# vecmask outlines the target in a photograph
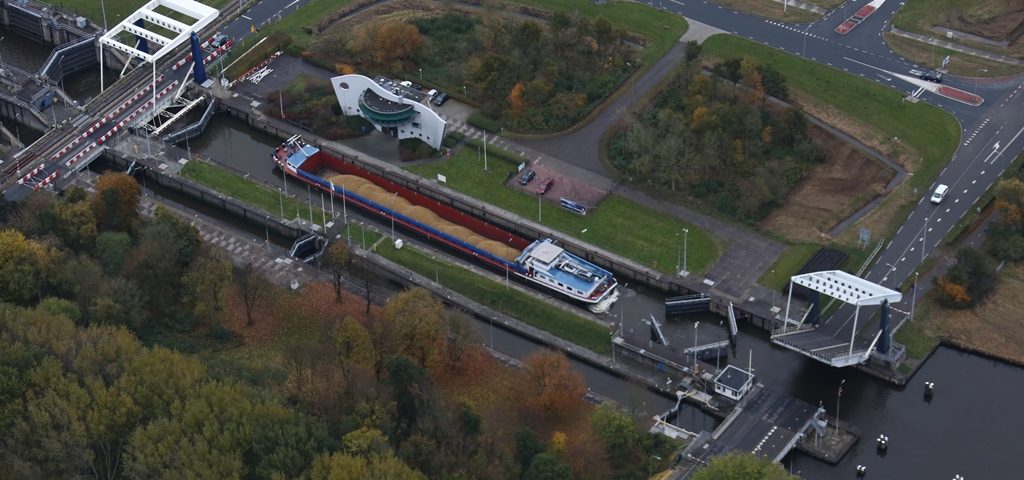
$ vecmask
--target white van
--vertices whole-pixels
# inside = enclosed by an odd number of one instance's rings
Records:
[[[400,82],[400,85],[405,86],[403,87],[411,88],[412,84],[412,82],[407,80]]]
[[[941,203],[948,191],[949,187],[944,184],[939,184],[934,191],[931,197],[931,202],[935,204]]]
[[[428,99],[433,99],[433,97],[439,92],[435,89],[432,89],[427,92],[426,92]]]

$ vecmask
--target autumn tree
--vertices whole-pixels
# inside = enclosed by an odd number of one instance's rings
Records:
[[[524,97],[525,88],[523,82],[519,81],[514,84],[507,98],[507,100],[509,107],[509,115],[514,118],[520,117],[524,112],[527,106]]]
[[[31,239],[27,239],[22,233],[14,230],[0,230],[0,300],[21,304],[40,299],[50,279],[58,257],[56,252]]]
[[[350,385],[352,378],[353,369],[361,367],[367,367],[371,365],[374,358],[373,345],[369,334],[363,325],[351,317],[346,317],[335,325],[331,332],[331,336],[344,381],[346,385],[346,392],[351,392]]]
[[[182,286],[182,278],[198,253],[201,242],[198,233],[193,226],[181,220],[165,209],[158,208],[154,217],[142,229],[138,243],[126,259],[124,267],[125,276],[133,282],[145,299],[148,310],[159,317],[169,317],[173,310],[178,307]]]
[[[244,267],[238,270],[236,274],[236,280],[242,299],[245,310],[248,327],[254,325],[254,312],[257,306],[264,301],[271,292],[271,285],[262,277],[261,272],[256,269],[252,263],[247,263]]]
[[[998,277],[992,259],[982,252],[974,248],[964,247],[957,251],[956,264],[950,268],[945,276],[937,278],[936,282],[940,287],[940,298],[948,307],[961,308],[972,307],[980,303],[994,291],[998,283]]]
[[[109,172],[101,175],[96,182],[94,195],[91,202],[93,211],[100,230],[129,231],[138,219],[138,207],[140,196],[140,188],[137,182],[127,174],[121,173]]]
[[[998,260],[1019,261],[1024,260],[1024,181],[1018,178],[1013,178],[1005,180],[1001,180],[995,188],[996,206],[1001,215],[995,218],[989,225],[985,242],[985,249]]]
[[[712,457],[708,464],[693,474],[693,480],[785,480],[795,478],[786,473],[782,466],[765,458],[748,453],[728,453],[728,454]]]
[[[621,470],[627,468],[639,451],[641,434],[634,420],[629,415],[613,406],[606,404],[602,404],[594,412],[591,417],[592,430],[602,439],[605,445],[605,452],[610,464],[617,470]]]
[[[441,326],[444,314],[442,304],[431,294],[422,288],[414,288],[403,292],[393,297],[384,308],[383,319],[385,323],[394,329],[397,351],[416,361],[419,366],[424,367],[436,348],[441,332]]]
[[[547,350],[529,355],[524,361],[524,369],[520,386],[514,390],[529,396],[524,401],[525,406],[532,412],[546,418],[552,418],[568,415],[582,406],[583,397],[587,390],[583,378],[578,372],[574,371],[565,355],[554,351]]]
[[[335,300],[340,303],[342,299],[343,278],[344,274],[350,270],[352,262],[352,255],[351,250],[345,242],[338,241],[336,242],[331,242],[323,258],[324,265],[328,270],[331,276],[335,294]]]
[[[376,455],[368,457],[355,456],[343,453],[322,454],[313,461],[310,477],[313,480],[427,480],[426,476],[410,467],[392,455]]]
[[[232,270],[231,263],[215,250],[209,250],[207,254],[200,256],[190,267],[183,278],[185,290],[184,300],[190,306],[192,313],[195,317],[213,326],[219,326],[224,309],[227,292],[231,280]]]

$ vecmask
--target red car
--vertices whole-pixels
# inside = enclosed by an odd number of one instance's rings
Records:
[[[550,178],[545,180],[540,184],[536,190],[537,195],[542,195],[549,191],[554,180]]]

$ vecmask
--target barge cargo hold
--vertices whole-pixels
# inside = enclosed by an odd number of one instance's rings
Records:
[[[433,199],[374,174],[351,162],[332,156],[294,136],[276,149],[272,155],[273,162],[288,175],[346,202],[357,206],[366,212],[385,219],[491,266],[522,278],[533,284],[558,292],[574,300],[589,304],[594,311],[605,311],[617,297],[617,283],[612,273],[564,250],[551,239],[544,238],[531,242]]]

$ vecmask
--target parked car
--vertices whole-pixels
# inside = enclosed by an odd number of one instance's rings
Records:
[[[439,92],[432,98],[432,103],[437,106],[441,106],[447,101],[449,97],[447,93],[443,92]]]
[[[519,184],[524,186],[528,184],[535,178],[536,174],[533,170],[527,169],[522,172],[522,173],[519,179]]]
[[[553,183],[553,179],[548,178],[541,183],[536,190],[537,195],[543,195],[549,191]]]

